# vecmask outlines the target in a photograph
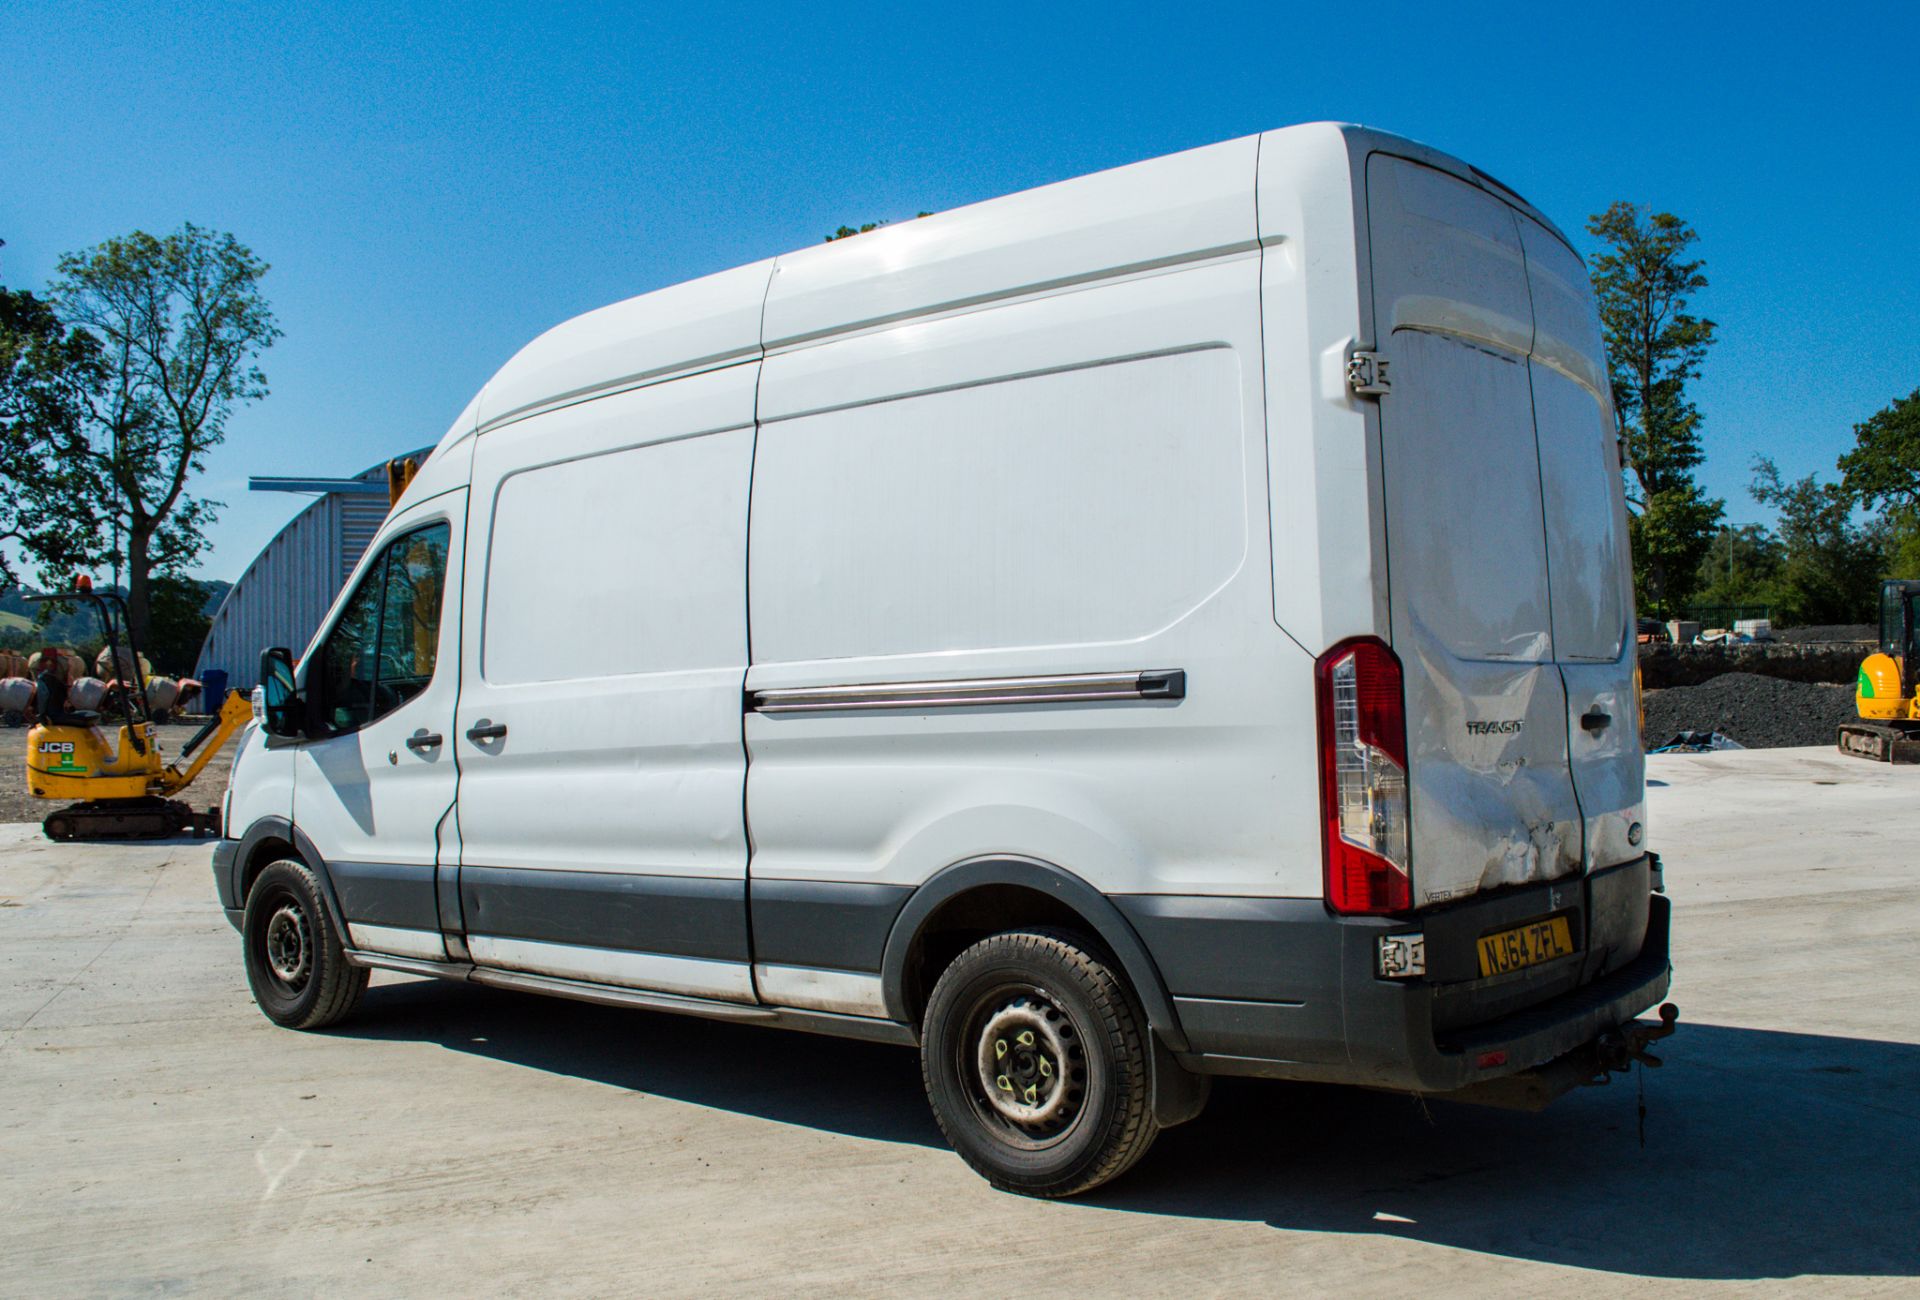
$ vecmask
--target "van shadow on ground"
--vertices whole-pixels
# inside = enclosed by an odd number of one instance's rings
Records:
[[[1397,1237],[1493,1255],[1633,1275],[1707,1280],[1781,1278],[1812,1274],[1888,1277],[1920,1274],[1920,1045],[1684,1023],[1666,1047],[1667,1068],[1646,1075],[1646,1146],[1639,1145],[1634,1082],[1578,1091],[1535,1116],[1341,1089],[1222,1079],[1201,1119],[1163,1134],[1143,1164],[1117,1183],[1072,1203],[1086,1209],[1263,1222],[1278,1230]],[[876,1140],[942,1146],[921,1091],[916,1054],[904,1049],[429,982],[378,986],[344,1034],[431,1043],[516,1064],[802,1126]]]

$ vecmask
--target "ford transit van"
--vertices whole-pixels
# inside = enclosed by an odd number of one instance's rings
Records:
[[[1203,1105],[1211,1075],[1253,1075],[1531,1105],[1630,1062],[1664,1026],[1634,1020],[1668,990],[1668,909],[1647,839],[1620,453],[1589,278],[1565,237],[1522,198],[1474,168],[1404,139],[1323,123],[1243,138],[889,227],[640,296],[564,323],[525,347],[483,388],[419,469],[303,656],[267,651],[256,725],[236,760],[214,871],[259,1006],[282,1026],[317,1029],[350,1014],[375,968],[895,1043],[920,1051],[929,1100],[954,1148],[998,1187],[1057,1197],[1104,1183]]]

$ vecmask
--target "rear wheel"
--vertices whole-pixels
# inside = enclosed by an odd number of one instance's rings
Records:
[[[1067,932],[1038,930],[997,935],[968,948],[945,970],[932,992],[923,1028],[922,1073],[936,1117],[952,1146],[975,1170],[1000,1189],[1046,1197],[1071,1197],[1122,1174],[1144,1154],[1158,1133],[1150,1103],[1149,1030],[1125,981],[1080,937]]]
[[[312,871],[300,862],[281,859],[264,868],[247,897],[242,928],[244,960],[252,993],[261,1010],[278,1025],[299,1029],[319,1029],[341,1021],[355,1010],[368,983],[368,970],[349,965]]]

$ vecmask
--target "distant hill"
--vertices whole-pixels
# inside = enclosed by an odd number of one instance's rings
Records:
[[[21,648],[15,640],[33,642],[35,646],[46,643],[71,644],[97,642],[99,638],[97,620],[90,610],[55,611],[49,614],[44,625],[36,620],[48,611],[27,601],[25,595],[39,593],[33,588],[15,587],[0,593],[0,644]]]
[[[89,652],[102,642],[97,617],[89,607],[70,607],[50,613],[24,597],[39,593],[32,587],[13,587],[0,592],[0,648],[31,650],[50,643],[77,647]],[[202,626],[163,627],[155,645],[141,647],[154,661],[158,671],[187,672],[206,628]],[[199,580],[194,584],[201,589],[200,619],[209,619],[233,584],[222,580]],[[48,620],[43,624],[35,621],[45,613]],[[124,594],[124,587],[105,589]]]

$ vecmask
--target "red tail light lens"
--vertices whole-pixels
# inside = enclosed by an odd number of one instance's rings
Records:
[[[1332,911],[1351,914],[1393,913],[1411,908],[1406,734],[1402,669],[1391,649],[1375,638],[1346,641],[1319,658],[1317,672],[1322,779],[1326,899]]]

